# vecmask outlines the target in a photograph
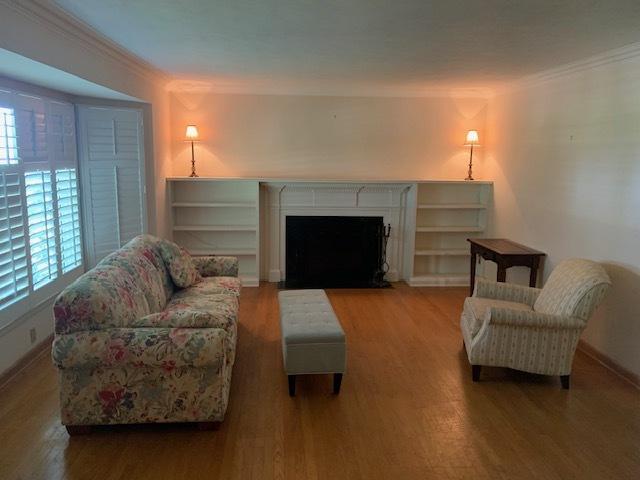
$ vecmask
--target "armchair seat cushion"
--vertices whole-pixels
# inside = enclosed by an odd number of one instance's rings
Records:
[[[219,276],[221,277],[207,277],[203,278],[197,283],[187,288],[177,291],[172,298],[177,299],[188,298],[196,296],[207,296],[223,294],[230,294],[236,296],[240,296],[241,286],[241,280],[237,277]]]
[[[480,329],[488,313],[492,307],[523,311],[533,311],[531,306],[521,303],[493,299],[489,298],[473,297],[467,297],[464,303],[463,316],[466,320],[472,336],[476,335]]]

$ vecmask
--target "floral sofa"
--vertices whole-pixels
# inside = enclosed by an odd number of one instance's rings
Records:
[[[54,305],[55,333],[51,356],[60,374],[61,419],[71,434],[86,431],[88,425],[162,422],[196,422],[212,426],[223,420],[228,400],[231,374],[235,356],[240,286],[237,259],[232,257],[192,257],[173,243],[148,235],[135,238],[119,250],[106,257],[93,269],[83,275],[59,295]]]

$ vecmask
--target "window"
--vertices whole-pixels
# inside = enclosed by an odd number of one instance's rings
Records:
[[[0,310],[7,310],[14,314],[4,315],[0,326],[22,314],[35,304],[57,293],[80,272],[82,257],[79,211],[73,106],[32,96],[0,90]]]
[[[0,107],[0,165],[14,165],[18,163],[17,137],[16,136],[15,117],[14,110],[10,108],[6,108]]]

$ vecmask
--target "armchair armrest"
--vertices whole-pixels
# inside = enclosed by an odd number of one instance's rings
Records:
[[[481,279],[477,279],[473,295],[475,297],[487,298],[526,304],[532,307],[541,291],[540,289],[502,282],[489,281]]]
[[[57,367],[61,369],[80,367],[86,368],[101,367],[115,367],[127,365],[160,367],[170,369],[188,366],[192,367],[219,366],[223,365],[225,354],[225,345],[228,335],[224,330],[216,328],[113,328],[102,330],[89,330],[60,335],[56,335],[52,347],[52,358]]]
[[[574,329],[578,330],[582,329],[586,326],[585,322],[578,318],[569,316],[546,314],[533,311],[519,310],[497,307],[489,307],[488,323],[495,325],[505,325],[521,327],[558,329]]]
[[[197,256],[193,258],[193,262],[200,275],[204,277],[224,276],[237,277],[239,265],[237,257],[223,256]]]

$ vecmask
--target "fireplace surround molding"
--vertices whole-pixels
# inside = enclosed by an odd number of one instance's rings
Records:
[[[406,232],[405,213],[407,206],[407,196],[412,184],[395,182],[388,183],[342,182],[266,182],[262,184],[266,210],[262,231],[265,244],[266,256],[265,260],[268,270],[268,281],[277,282],[286,279],[286,216],[333,216],[382,217],[384,224],[391,224],[391,235],[388,242],[387,257],[389,268],[386,279],[394,282],[401,278],[403,251]]]

